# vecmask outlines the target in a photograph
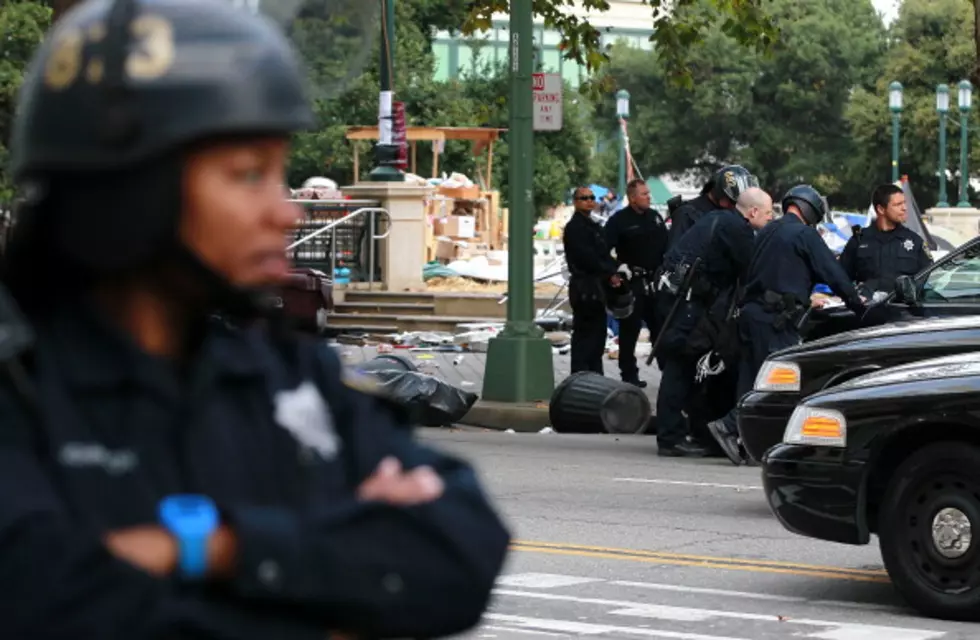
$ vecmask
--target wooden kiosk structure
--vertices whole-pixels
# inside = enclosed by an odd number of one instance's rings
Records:
[[[499,204],[499,192],[492,189],[493,149],[494,143],[506,129],[475,127],[410,127],[406,127],[406,137],[409,147],[409,171],[417,175],[417,146],[420,141],[432,143],[432,178],[439,176],[440,143],[450,140],[463,140],[472,142],[472,151],[477,160],[478,174],[472,178],[476,184],[471,187],[437,187],[435,195],[427,202],[426,210],[427,226],[425,261],[438,260],[446,261],[462,257],[472,257],[491,250],[500,250],[506,247],[507,225],[506,216],[502,216]],[[346,138],[352,142],[354,182],[360,182],[359,141],[377,141],[379,133],[377,125],[348,127]],[[485,151],[486,163],[479,161]]]

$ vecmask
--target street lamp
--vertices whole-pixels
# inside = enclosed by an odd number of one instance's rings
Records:
[[[959,108],[961,116],[961,138],[960,161],[960,193],[958,207],[971,207],[967,197],[968,179],[968,115],[971,108],[972,94],[972,84],[967,80],[962,80],[958,87]]]
[[[621,200],[623,198],[626,190],[626,140],[623,121],[627,120],[629,116],[629,107],[630,95],[628,91],[622,89],[616,93],[616,111],[620,145],[619,156],[618,195]]]
[[[949,87],[945,84],[939,84],[936,89],[936,109],[939,115],[939,166],[938,170],[939,180],[939,201],[936,206],[939,208],[944,208],[948,207],[946,185],[946,115],[949,109]]]
[[[899,125],[902,108],[903,87],[899,82],[895,81],[889,85],[889,107],[892,113],[892,181],[897,182],[899,178]]]
[[[381,21],[380,72],[379,120],[379,139],[374,151],[376,167],[370,172],[370,181],[397,182],[405,181],[404,174],[397,168],[399,148],[393,141],[393,109],[394,93],[393,84],[395,13],[394,0],[380,0],[382,10]],[[359,180],[357,175],[355,181]]]

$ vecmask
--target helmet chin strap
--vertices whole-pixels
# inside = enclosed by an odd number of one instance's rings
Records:
[[[277,309],[271,287],[260,287],[252,288],[236,286],[223,276],[211,268],[192,251],[182,244],[178,244],[173,254],[174,264],[202,288],[200,292],[209,310],[246,320],[272,317]]]

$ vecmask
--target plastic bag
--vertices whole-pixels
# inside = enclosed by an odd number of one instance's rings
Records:
[[[458,388],[430,375],[418,372],[392,369],[370,371],[369,374],[380,380],[388,398],[407,407],[416,422],[424,426],[449,426],[457,422],[465,416],[478,399],[479,395]]]

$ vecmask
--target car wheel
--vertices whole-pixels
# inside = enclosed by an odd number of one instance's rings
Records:
[[[894,473],[887,487],[880,511],[879,542],[885,565],[895,587],[911,605],[927,615],[945,619],[964,620],[980,620],[980,475],[980,449],[965,443],[943,442],[922,448],[903,462]]]

